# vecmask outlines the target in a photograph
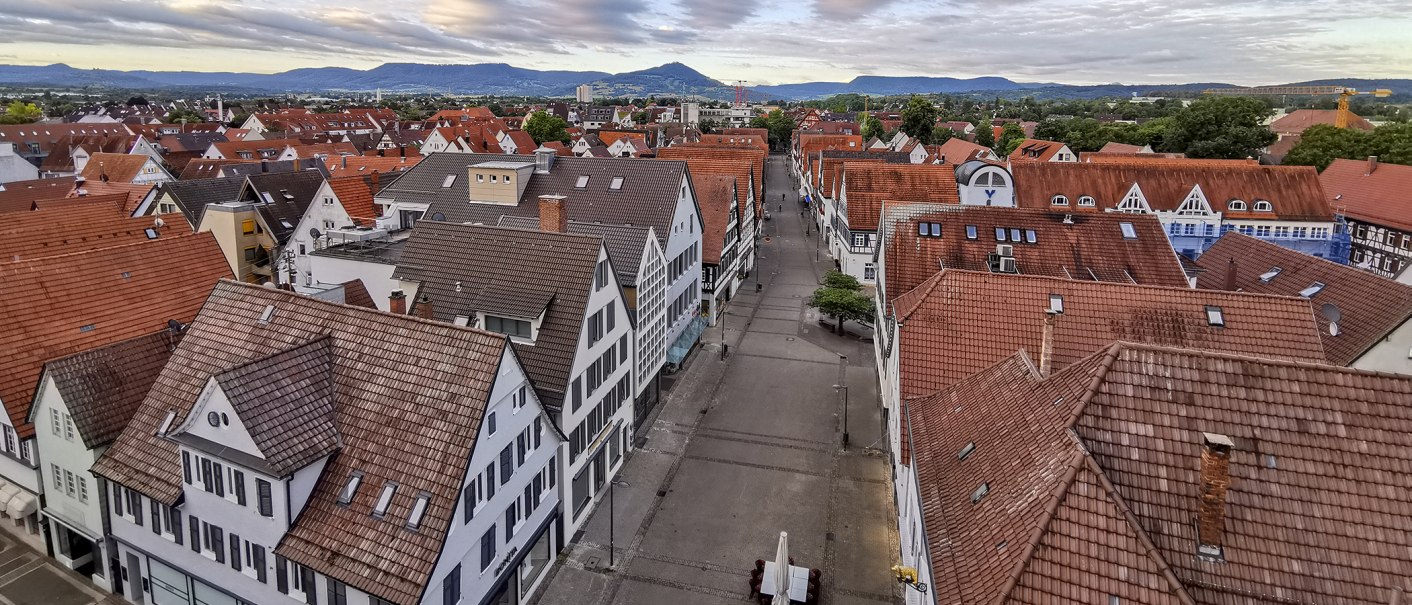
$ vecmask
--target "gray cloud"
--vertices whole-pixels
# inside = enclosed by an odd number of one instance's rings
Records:
[[[735,0],[717,1],[687,0],[684,4],[684,9],[689,23],[694,27],[702,29],[725,29],[741,23],[755,14],[761,4],[761,0]]]
[[[893,0],[814,0],[814,11],[821,19],[831,19],[854,20],[880,10],[893,3]]]

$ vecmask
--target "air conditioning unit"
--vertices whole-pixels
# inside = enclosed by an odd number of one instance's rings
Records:
[[[997,244],[996,249],[996,254],[1002,258],[1013,257],[1013,245],[1007,244]]]
[[[1018,273],[1016,262],[1016,259],[1011,256],[1000,257],[999,272],[1004,273]]]

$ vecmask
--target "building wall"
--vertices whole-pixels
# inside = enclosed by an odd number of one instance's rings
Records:
[[[35,497],[37,501],[43,493],[43,489],[37,465],[38,454],[34,439],[20,440],[15,433],[8,414],[0,414],[0,430],[5,433],[4,438],[0,440],[0,479]],[[37,549],[44,549],[43,540],[38,531],[38,512],[21,519],[10,519],[7,512],[0,519],[0,527]],[[9,503],[0,501],[0,506]],[[9,489],[0,493],[9,493]]]
[[[294,267],[298,277],[292,282],[298,287],[311,288],[315,285],[309,254],[327,243],[325,239],[315,240],[310,231],[314,229],[324,232],[339,228],[354,226],[354,223],[326,181],[306,211],[287,244],[288,248],[294,251]]]
[[[1399,230],[1385,227],[1369,222],[1350,218],[1347,225],[1351,234],[1352,251],[1349,263],[1382,276],[1403,281],[1412,276],[1405,270],[1412,261],[1412,234]]]
[[[1404,323],[1389,334],[1380,342],[1371,348],[1349,366],[1357,369],[1381,371],[1402,374],[1412,374],[1412,320]]]
[[[203,232],[209,231],[213,233],[234,275],[242,281],[257,282],[263,281],[261,276],[255,274],[253,265],[245,260],[245,249],[253,247],[264,247],[268,249],[273,248],[273,239],[266,233],[262,233],[263,227],[252,205],[233,203],[231,204],[213,204],[208,206],[196,231]],[[255,233],[245,234],[243,225],[245,221],[253,221],[256,228]]]
[[[389,310],[389,298],[392,291],[398,288],[398,281],[391,277],[397,265],[321,255],[312,255],[308,257],[309,270],[313,277],[315,285],[330,285],[339,284],[356,279],[360,279],[379,309],[385,311]]]
[[[667,309],[672,309],[674,301],[685,300],[689,302],[681,312],[667,316],[668,329],[666,341],[669,347],[680,337],[690,323],[700,303],[700,260],[702,223],[698,213],[694,195],[687,178],[683,177],[677,205],[664,253],[668,265],[682,253],[691,250],[690,258],[695,258],[678,277],[668,285],[666,300]]]
[[[33,416],[36,429],[36,442],[43,455],[40,473],[46,488],[44,509],[46,514],[59,516],[68,524],[93,536],[101,537],[104,532],[97,479],[88,471],[102,451],[88,450],[76,429],[68,430],[64,418],[72,418],[52,378],[45,377]],[[70,497],[65,471],[72,474],[75,482],[74,495]],[[60,422],[56,435],[51,409],[60,413]],[[54,471],[56,465],[60,468],[59,481],[64,487],[56,487]],[[79,489],[79,481],[84,482],[84,489]],[[81,500],[78,496],[86,493],[86,498]]]
[[[650,233],[639,267],[637,295],[637,322],[635,338],[637,343],[634,359],[637,369],[635,395],[641,395],[665,364],[667,345],[667,317],[666,260],[656,236]]]
[[[16,181],[38,179],[39,175],[38,168],[19,154],[14,143],[0,143],[0,184]]]

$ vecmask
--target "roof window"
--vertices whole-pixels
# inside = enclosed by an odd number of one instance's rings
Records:
[[[441,186],[443,188],[450,188],[454,183],[457,178],[458,174],[448,174],[445,178]]]
[[[1002,242],[1007,241],[1007,233],[1006,229],[998,226],[995,230],[995,235],[996,241],[1000,241]]]
[[[580,175],[577,180],[574,188],[581,189],[586,188],[590,179],[590,175]]]
[[[381,517],[385,515],[388,509],[391,500],[397,488],[397,484],[389,480],[385,485],[374,508],[373,512],[374,516]]]
[[[964,460],[970,456],[976,449],[976,444],[973,442],[969,442],[962,447],[957,456],[959,460]]]
[[[1259,276],[1260,281],[1267,284],[1282,272],[1282,267],[1274,266],[1268,271]]]
[[[1056,195],[1051,198],[1051,205],[1058,206],[1069,206],[1069,200],[1066,196],[1062,195]]]
[[[990,489],[988,482],[987,483],[983,483],[972,492],[970,499],[973,504],[979,503],[988,493]]]
[[[1129,222],[1121,222],[1119,225],[1124,239],[1137,239],[1137,235],[1133,223]]]
[[[1078,206],[1083,207],[1092,207],[1096,206],[1096,200],[1091,196],[1084,195],[1078,198]]]
[[[941,227],[941,223],[935,222],[920,222],[918,225],[918,235],[924,237],[942,237]]]
[[[619,190],[622,188],[624,177],[616,176],[611,179],[609,190]]]
[[[267,305],[264,310],[263,310],[259,319],[259,323],[265,324],[269,323],[273,316],[275,309],[273,305]]]
[[[974,225],[966,225],[966,235],[967,239],[977,239],[977,227]]]
[[[1049,306],[1048,310],[1053,313],[1064,313],[1064,300],[1062,295],[1056,294],[1049,294]]]
[[[414,503],[407,522],[407,528],[413,530],[418,529],[422,520],[429,502],[430,495],[424,492],[418,495]]]
[[[362,471],[354,471],[340,493],[337,500],[338,504],[346,505],[350,503],[354,496],[361,482],[363,475]]]
[[[1205,310],[1209,326],[1222,327],[1226,324],[1225,323],[1223,311],[1221,307],[1213,306],[1206,306]]]
[[[153,228],[146,228],[144,231],[147,240],[158,239],[158,232]]]
[[[1227,211],[1243,211],[1247,210],[1247,205],[1244,201],[1237,199],[1233,199],[1228,202],[1227,207]]]
[[[1037,235],[1035,231],[1031,229],[1027,229],[1025,232],[1025,241],[1032,244],[1037,242]]]
[[[1271,202],[1266,200],[1256,200],[1253,209],[1257,212],[1273,212],[1273,207]]]
[[[1299,295],[1302,297],[1309,298],[1317,294],[1324,289],[1326,285],[1325,283],[1316,281],[1314,282],[1308,287],[1300,291]]]

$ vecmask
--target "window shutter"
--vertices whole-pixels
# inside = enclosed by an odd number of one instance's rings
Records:
[[[242,567],[242,563],[240,539],[237,534],[232,533],[230,536],[229,548],[230,552],[230,563],[232,568],[237,571],[241,571]]]
[[[238,470],[233,470],[233,480],[234,484],[232,487],[235,493],[238,502],[241,506],[245,506],[247,503],[245,489],[245,482],[243,472]]]
[[[112,486],[112,499],[114,512],[119,516],[123,516],[123,489],[118,483],[113,483]]]
[[[192,515],[188,517],[188,525],[190,530],[189,535],[189,541],[192,552],[200,552],[201,548],[201,527],[199,519],[196,516]]]
[[[224,481],[224,469],[219,463],[213,463],[213,471],[215,486],[215,494],[223,498],[225,496]]]
[[[615,301],[609,301],[608,305],[605,308],[606,322],[607,326],[606,331],[611,333],[615,328],[616,315],[615,310]]]
[[[271,484],[263,479],[257,479],[257,492],[259,513],[263,516],[268,517],[273,517],[273,510]]]
[[[306,598],[307,605],[317,605],[317,593],[315,579],[315,575],[312,569],[299,564],[298,568],[301,580],[301,587],[302,585]]]
[[[511,445],[506,445],[499,454],[500,471],[501,475],[500,480],[501,485],[508,482],[513,471],[513,454],[511,449]]]
[[[211,460],[204,458],[200,458],[201,476],[204,490],[210,492],[214,490],[211,475]]]
[[[475,500],[474,495],[475,481],[473,480],[470,484],[466,485],[463,491],[463,524],[468,522],[472,519]]]
[[[494,496],[497,484],[495,474],[495,466],[493,462],[487,466],[486,474],[487,478],[487,483],[486,487],[487,491],[487,501]]]
[[[251,563],[256,572],[258,581],[265,584],[267,581],[267,572],[265,562],[265,551],[263,546],[251,544]]]
[[[183,528],[181,524],[181,512],[173,507],[170,511],[170,516],[171,530],[177,545],[182,545],[183,541]]]
[[[513,538],[514,527],[516,520],[516,504],[512,502],[505,512],[505,529],[504,527],[505,540],[508,544]]]
[[[150,513],[151,527],[153,534],[161,534],[161,517],[160,506],[155,500],[149,510]]]
[[[185,484],[192,484],[191,463],[189,452],[182,451],[183,467],[183,473]]]
[[[283,557],[277,554],[275,557],[276,580],[277,590],[283,594],[288,594],[289,590],[288,579],[287,560]]]
[[[135,492],[129,491],[128,494],[132,498],[129,504],[136,524],[140,526],[143,524],[142,503],[141,496]]]
[[[225,543],[223,530],[219,526],[209,525],[210,537],[210,545],[218,563],[225,563]]]

